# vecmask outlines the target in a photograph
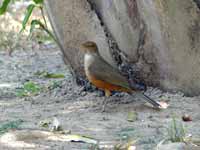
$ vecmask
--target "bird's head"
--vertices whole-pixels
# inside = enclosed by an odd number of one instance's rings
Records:
[[[98,53],[98,48],[96,43],[92,41],[88,41],[83,43],[82,43],[80,47],[81,50],[85,53]]]

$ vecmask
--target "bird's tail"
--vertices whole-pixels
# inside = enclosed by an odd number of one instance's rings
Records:
[[[135,94],[138,98],[142,99],[141,98],[153,105],[155,108],[161,108],[162,106],[157,102],[149,97],[143,93],[139,92],[135,92],[134,96]]]

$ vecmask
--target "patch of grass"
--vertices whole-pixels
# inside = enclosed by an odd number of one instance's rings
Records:
[[[39,94],[40,90],[41,92],[41,87],[37,84],[33,82],[29,81],[29,82],[24,83],[23,87],[19,89],[17,89],[16,96],[20,97],[33,96]]]
[[[136,121],[137,119],[137,113],[135,111],[132,111],[128,112],[128,114],[127,121],[132,122]]]
[[[23,122],[23,120],[19,119],[20,120],[13,121],[7,122],[9,123],[5,123],[1,125],[0,126],[0,135],[1,135],[7,132],[11,129],[19,129],[19,127]]]
[[[176,117],[173,117],[172,122],[171,121],[170,125],[167,130],[168,132],[169,140],[172,142],[184,142],[186,136],[185,129],[182,123],[183,122],[179,122],[174,118]]]

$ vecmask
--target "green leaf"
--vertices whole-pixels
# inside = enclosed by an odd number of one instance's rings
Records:
[[[128,111],[128,116],[127,121],[132,122],[136,121],[137,119],[137,113],[133,111],[129,112]]]
[[[35,20],[37,19],[33,20],[32,19],[31,24],[30,32],[31,34],[38,24],[39,28],[40,28],[46,32],[57,44],[58,42],[53,33],[46,27],[45,26],[40,20]]]
[[[38,26],[43,29],[44,28],[45,28],[43,24],[40,20],[35,20],[37,19],[33,20],[32,19],[31,24],[30,32],[31,34],[36,27],[37,26]]]
[[[50,73],[46,71],[39,71],[34,74],[41,77],[49,78],[53,78],[57,79],[58,78],[65,78],[65,75],[63,74]]]
[[[25,29],[27,22],[28,22],[33,10],[35,7],[35,5],[34,4],[30,4],[27,8],[25,16],[22,23],[22,30],[21,31]]]
[[[37,4],[42,4],[44,0],[32,0]]]
[[[62,74],[59,74],[49,73],[44,76],[46,78],[62,78],[66,77]]]
[[[24,89],[28,92],[32,93],[36,93],[40,91],[40,87],[38,85],[33,82],[28,82],[24,84]]]
[[[16,96],[21,97],[27,96],[36,95],[41,91],[41,87],[35,83],[33,82],[26,82],[21,89],[17,89],[16,94]]]
[[[4,0],[1,7],[0,8],[0,15],[4,14],[6,12],[8,5],[9,4],[11,0]]]

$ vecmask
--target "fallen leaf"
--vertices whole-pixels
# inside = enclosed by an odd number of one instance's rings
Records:
[[[11,142],[17,143],[21,143],[23,141],[26,145],[27,141],[30,141],[34,139],[41,140],[55,141],[70,142],[82,142],[90,144],[98,144],[98,141],[94,139],[84,136],[73,134],[63,134],[46,131],[40,130],[14,130],[3,134],[0,138],[0,145],[2,141],[4,144],[5,142],[8,146]]]
[[[67,140],[68,138],[68,141],[75,142],[82,142],[92,144],[97,144],[98,142],[98,141],[88,137],[84,136],[76,135],[69,134],[65,136]]]
[[[161,101],[156,103],[159,103],[161,107],[159,108],[163,109],[167,109],[169,106],[169,104],[163,101]]]
[[[129,145],[128,150],[136,150],[136,146],[130,146]]]
[[[46,71],[38,71],[34,74],[41,77],[50,78],[56,78],[54,79],[59,78],[65,78],[65,75],[63,74],[50,73]]]
[[[127,121],[132,122],[136,121],[137,119],[137,113],[133,111],[129,112],[128,113]]]
[[[51,73],[47,73],[47,74],[43,76],[46,78],[64,78],[66,77],[62,74],[57,74]]]

